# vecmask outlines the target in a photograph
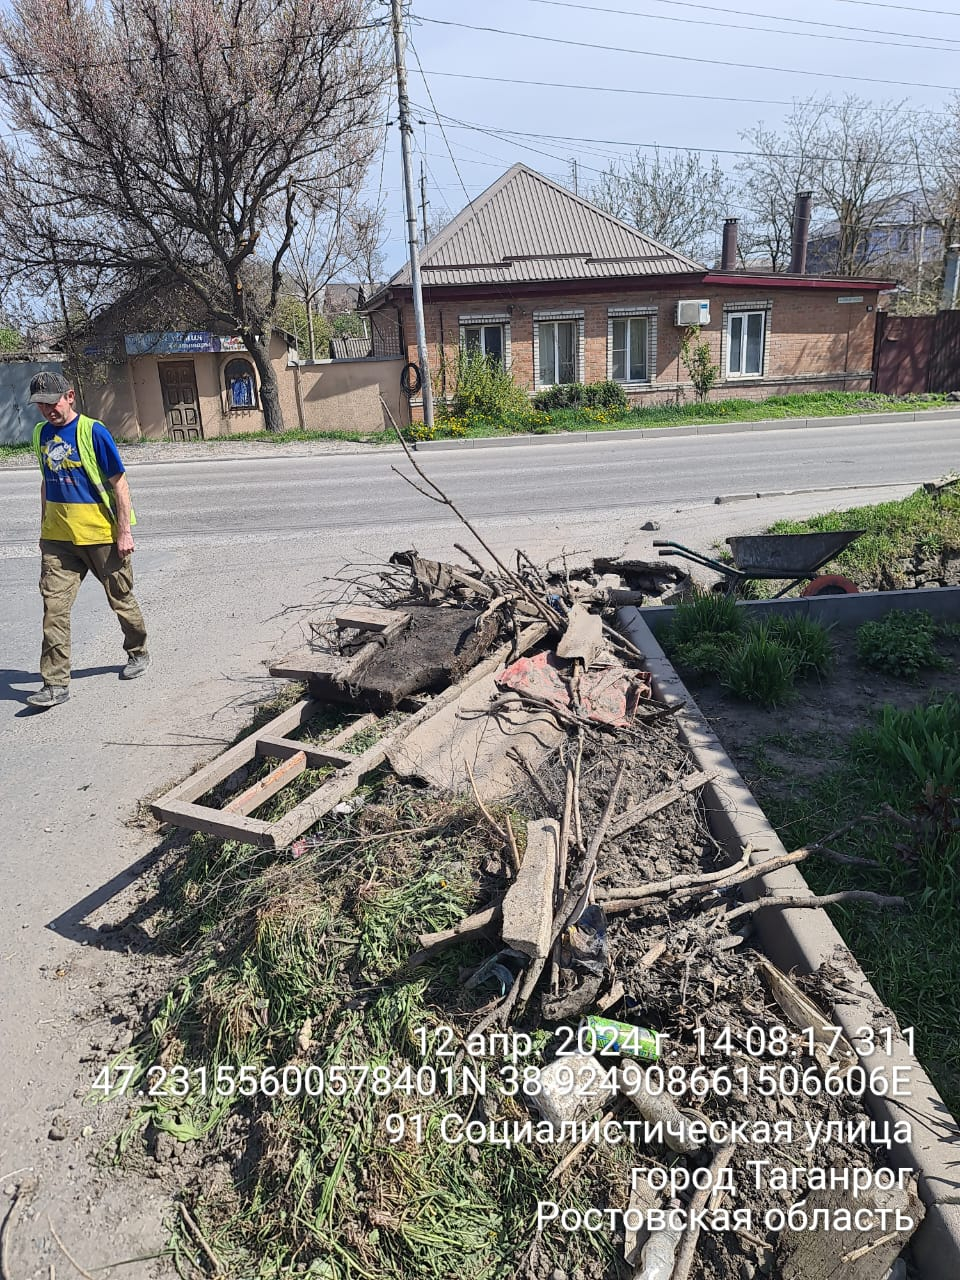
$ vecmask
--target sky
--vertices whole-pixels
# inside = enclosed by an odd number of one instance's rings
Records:
[[[931,0],[915,5],[846,0],[744,0],[695,4],[688,0],[490,0],[472,5],[462,0],[410,0],[407,57],[409,92],[416,123],[413,166],[418,198],[421,161],[426,175],[428,216],[446,222],[517,161],[571,187],[576,160],[578,188],[584,195],[610,161],[629,156],[639,147],[694,149],[708,159],[714,151],[729,173],[747,145],[739,134],[761,123],[777,130],[797,98],[852,93],[876,103],[907,103],[912,109],[937,111],[960,89],[960,0]],[[368,195],[382,198],[386,212],[386,276],[402,266],[407,252],[395,93],[382,149],[368,180]]]

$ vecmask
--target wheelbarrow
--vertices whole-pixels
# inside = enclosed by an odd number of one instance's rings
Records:
[[[852,593],[858,590],[851,581],[839,575],[818,575],[819,570],[863,534],[865,530],[844,530],[832,532],[796,534],[770,534],[730,537],[725,540],[730,547],[732,563],[716,560],[673,541],[654,540],[661,556],[673,555],[713,569],[723,576],[725,595],[735,595],[748,580],[791,579],[773,598],[779,598],[803,582],[808,582],[803,595]]]

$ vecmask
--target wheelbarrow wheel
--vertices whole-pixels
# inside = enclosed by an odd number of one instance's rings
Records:
[[[848,578],[843,575],[835,574],[822,574],[813,579],[801,590],[800,595],[808,598],[818,596],[850,594],[859,594],[859,588]]]

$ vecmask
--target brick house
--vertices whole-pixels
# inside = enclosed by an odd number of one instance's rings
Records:
[[[742,271],[726,265],[715,271],[675,252],[520,163],[512,167],[421,249],[421,265],[428,357],[438,395],[448,394],[457,348],[476,348],[503,361],[530,395],[559,382],[614,380],[622,384],[631,403],[669,400],[692,395],[692,386],[679,351],[686,328],[697,323],[721,374],[711,398],[759,398],[799,391],[868,389],[871,383],[877,296],[890,282]],[[417,360],[409,265],[399,270],[368,302],[375,354],[396,350],[412,363]],[[735,262],[735,252],[724,254],[724,264]]]

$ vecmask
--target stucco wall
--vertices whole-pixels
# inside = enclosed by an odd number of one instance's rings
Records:
[[[877,293],[839,287],[783,288],[749,280],[741,286],[706,287],[696,284],[657,290],[629,285],[589,293],[576,290],[500,295],[488,293],[457,297],[424,297],[428,355],[433,371],[439,370],[440,333],[448,369],[455,366],[462,317],[505,314],[510,320],[510,366],[517,382],[531,393],[534,389],[534,311],[562,311],[583,313],[583,377],[588,383],[608,378],[608,309],[614,307],[656,308],[656,368],[650,383],[626,388],[631,403],[671,398],[680,393],[692,398],[693,389],[679,356],[684,331],[675,324],[676,302],[682,299],[705,299],[710,301],[710,324],[700,331],[715,364],[725,367],[724,306],[769,306],[763,377],[722,378],[709,398],[759,398],[793,391],[870,388]],[[412,304],[402,306],[408,359],[417,360]],[[838,297],[863,296],[859,303],[838,303]]]
[[[380,401],[381,394],[400,425],[409,423],[407,397],[400,392],[400,374],[404,366],[403,359],[367,359],[320,362],[299,367],[304,426],[308,430],[339,430],[372,434],[390,426]]]

